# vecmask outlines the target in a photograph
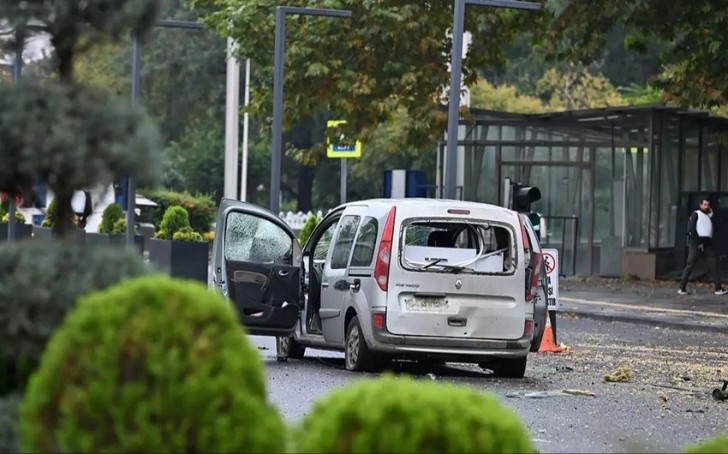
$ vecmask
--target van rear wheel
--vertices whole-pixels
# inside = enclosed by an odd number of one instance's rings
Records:
[[[498,358],[481,365],[482,368],[493,370],[494,376],[502,378],[524,378],[527,364],[527,355],[519,358]]]
[[[355,315],[349,322],[347,326],[345,340],[345,366],[347,370],[356,371],[369,371],[373,370],[376,364],[376,360],[375,356],[369,349],[363,336],[360,324],[357,317]]]

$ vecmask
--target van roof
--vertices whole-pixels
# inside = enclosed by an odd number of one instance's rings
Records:
[[[430,206],[434,205],[451,206],[460,208],[487,209],[512,212],[513,211],[501,206],[476,202],[447,199],[417,198],[379,198],[377,199],[369,199],[346,203],[340,207],[354,206],[362,204],[372,205],[374,204],[388,206],[401,206],[405,205],[414,206]]]

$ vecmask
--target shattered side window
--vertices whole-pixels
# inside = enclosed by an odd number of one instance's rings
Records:
[[[272,263],[287,265],[292,264],[293,240],[286,231],[271,221],[245,213],[234,211],[228,214],[227,218],[224,242],[224,250],[225,260],[265,264]]]

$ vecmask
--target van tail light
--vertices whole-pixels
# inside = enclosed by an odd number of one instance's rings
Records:
[[[386,318],[386,314],[384,313],[376,313],[372,314],[372,325],[375,329],[382,330],[384,329],[385,325]]]
[[[381,290],[386,291],[388,290],[388,282],[392,249],[392,243],[394,231],[394,225],[396,213],[396,207],[392,207],[388,215],[384,228],[381,243],[378,252],[374,272],[374,276],[377,283]]]
[[[527,320],[525,321],[524,332],[524,336],[530,336],[533,334],[534,330],[534,321],[532,320]]]

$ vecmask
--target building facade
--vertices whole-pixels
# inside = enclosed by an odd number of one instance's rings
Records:
[[[701,196],[708,195],[713,199],[719,224],[728,218],[728,119],[697,111],[658,105],[648,105],[527,115],[474,109],[460,122],[458,142],[458,194],[464,200],[501,204],[504,178],[541,188],[542,200],[534,204],[534,210],[543,215],[548,229],[547,245],[560,250],[562,274],[618,276],[635,275],[645,278],[666,277],[679,273],[684,263],[687,218]],[[437,187],[441,189],[444,170],[445,141],[438,147]],[[720,264],[728,265],[728,242],[719,241]]]

